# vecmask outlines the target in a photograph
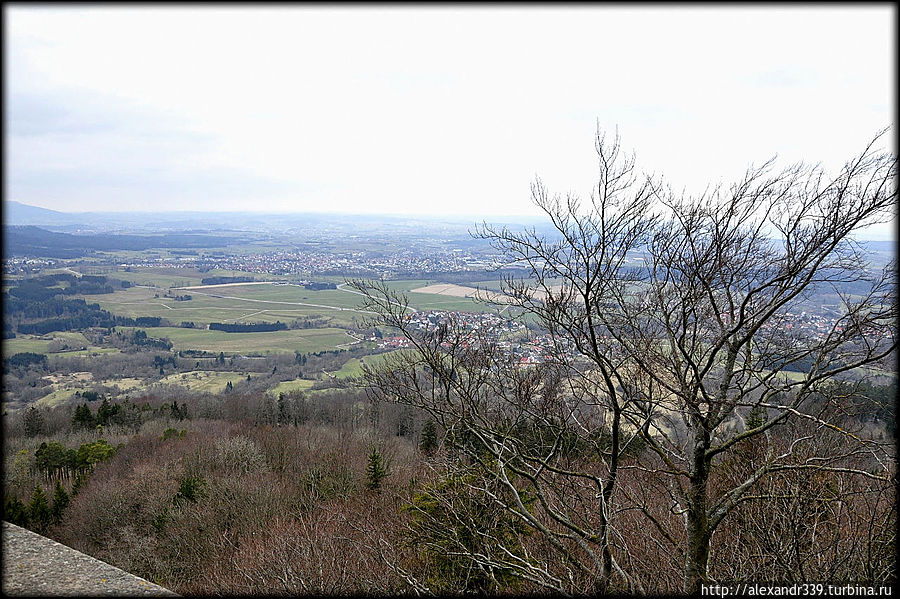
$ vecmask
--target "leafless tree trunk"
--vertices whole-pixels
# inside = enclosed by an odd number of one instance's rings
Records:
[[[726,191],[718,189],[699,199],[685,199],[670,193],[657,196],[669,215],[648,246],[648,283],[638,295],[648,311],[632,315],[626,328],[613,327],[613,334],[643,371],[656,382],[661,406],[678,414],[683,441],[661,430],[646,439],[685,481],[684,506],[689,543],[685,569],[685,590],[694,591],[706,580],[711,536],[721,521],[763,475],[785,469],[852,471],[845,458],[866,451],[876,465],[885,452],[872,441],[856,438],[846,454],[807,458],[802,464],[793,459],[807,439],[795,439],[782,454],[773,453],[741,483],[713,498],[709,494],[709,479],[716,460],[742,440],[765,434],[788,419],[805,418],[830,426],[811,410],[813,395],[827,393],[825,385],[843,372],[884,361],[896,347],[894,327],[897,314],[892,269],[876,275],[867,272],[865,254],[850,235],[863,224],[886,216],[896,201],[896,162],[890,155],[873,153],[871,146],[831,179],[818,169],[798,166],[772,174],[772,164],[749,170],[743,180]],[[830,288],[843,298],[843,313],[820,335],[791,332],[806,296]],[[749,408],[764,409],[767,419],[752,426],[739,426],[740,412]],[[843,290],[847,284],[865,284],[866,289],[851,296]],[[803,373],[794,379],[783,376],[787,368]],[[629,414],[633,424],[645,426],[647,421]],[[878,476],[892,475],[886,465]],[[658,342],[651,348],[646,344],[648,338]]]

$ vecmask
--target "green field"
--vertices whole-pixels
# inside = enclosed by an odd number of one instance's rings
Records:
[[[189,372],[172,374],[162,379],[158,382],[162,384],[179,385],[196,392],[201,392],[218,393],[224,391],[228,382],[234,384],[247,379],[248,373],[211,371],[191,371]],[[260,375],[255,373],[250,375],[252,379]]]
[[[280,393],[288,393],[298,391],[305,391],[309,389],[314,385],[316,381],[304,379],[298,379],[296,380],[279,382],[276,386],[268,390],[268,393],[276,396]]]
[[[340,291],[310,291],[297,287],[262,285],[248,285],[194,290],[176,290],[175,295],[190,295],[193,299],[186,301],[177,301],[173,298],[166,298],[158,290],[144,287],[135,287],[110,294],[91,296],[89,300],[116,315],[133,317],[144,316],[154,316],[165,318],[174,323],[189,321],[201,326],[213,322],[289,322],[296,319],[323,318],[338,326],[352,326],[365,313],[354,309],[358,303],[359,296]]]
[[[10,356],[17,353],[27,352],[43,354],[46,354],[51,339],[32,336],[17,335],[17,337],[12,339],[4,339],[2,343],[3,356]]]
[[[344,330],[335,328],[305,329],[250,333],[230,333],[205,329],[193,329],[174,327],[143,328],[149,337],[170,339],[176,350],[198,350],[231,354],[249,354],[288,353],[299,352],[303,353],[339,349],[341,345],[353,340]],[[122,331],[133,330],[133,327],[116,327]]]
[[[4,339],[2,345],[2,352],[5,357],[22,352],[66,356],[79,356],[119,352],[117,348],[100,347],[91,345],[82,333],[74,331],[67,332],[53,332],[43,336],[31,335],[19,335],[12,339]],[[73,349],[60,351],[50,354],[49,350],[50,344],[53,340],[58,340],[63,342]],[[85,349],[74,349],[84,347]]]
[[[86,389],[65,388],[56,390],[42,397],[35,402],[37,406],[52,407],[65,402],[75,395],[76,392],[80,390],[88,390]]]
[[[205,276],[265,276],[235,271],[216,270],[200,274],[196,269],[133,267],[129,272],[119,269],[103,269],[103,274],[133,282],[136,286],[106,294],[85,296],[85,300],[119,316],[132,317],[150,316],[163,318],[175,325],[192,321],[198,328],[164,327],[145,329],[149,336],[170,338],[176,350],[192,349],[217,352],[240,353],[310,352],[340,349],[352,340],[342,329],[356,327],[372,315],[362,309],[363,297],[349,289],[312,291],[295,284],[262,284],[207,286],[197,289],[168,289],[173,286],[197,286]],[[390,288],[406,294],[413,310],[496,311],[495,307],[465,298],[434,294],[408,293],[413,289],[433,284],[434,280],[403,280],[387,282]],[[48,353],[52,339],[64,340],[72,349],[59,355],[85,355],[116,352],[120,350],[91,346],[81,333],[68,332],[37,336],[23,336],[3,341],[4,356],[22,352]],[[205,325],[214,322],[288,322],[307,319],[316,319],[323,328],[256,333],[228,333],[204,329]],[[336,376],[355,376],[360,365],[351,362]],[[190,295],[192,299],[181,302],[165,295]]]
[[[363,375],[363,363],[374,369],[382,365],[393,356],[398,355],[404,352],[409,352],[412,350],[396,350],[389,352],[368,356],[361,358],[353,358],[349,360],[338,370],[331,373],[334,376],[339,378],[356,377]]]
[[[173,287],[200,285],[203,278],[218,276],[245,276],[260,279],[281,278],[261,274],[230,270],[216,269],[206,272],[200,272],[192,268],[158,267],[131,267],[130,272],[122,269],[103,273],[104,275],[114,278],[129,281],[137,285],[146,285],[166,289]]]
[[[324,318],[336,326],[354,326],[362,319],[371,315],[361,308],[363,297],[349,290],[331,290],[311,291],[297,285],[252,284],[206,287],[199,289],[173,289],[173,295],[190,295],[192,299],[187,301],[177,301],[173,298],[166,298],[163,290],[144,287],[134,287],[109,294],[89,296],[88,300],[117,315],[130,317],[153,316],[165,318],[174,323],[188,321],[201,325],[217,322],[288,322],[295,319]],[[468,299],[432,294],[408,293],[410,304],[413,309],[428,310],[495,311],[494,307]],[[404,292],[426,285],[431,281],[391,281],[390,287]]]

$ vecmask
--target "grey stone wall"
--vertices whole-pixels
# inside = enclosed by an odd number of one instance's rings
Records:
[[[179,596],[171,591],[33,532],[7,522],[2,522],[2,591],[4,595],[23,596]]]

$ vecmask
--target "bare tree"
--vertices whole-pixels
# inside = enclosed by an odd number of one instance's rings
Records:
[[[449,433],[447,443],[502,484],[502,493],[485,484],[480,489],[546,541],[553,557],[523,559],[519,548],[499,547],[495,555],[468,556],[486,567],[503,568],[556,591],[642,590],[639,579],[622,568],[615,556],[627,556],[629,540],[616,531],[617,514],[640,507],[642,500],[616,489],[624,471],[662,481],[685,528],[679,534],[645,509],[650,525],[684,555],[684,590],[695,591],[709,578],[708,566],[713,534],[725,518],[744,502],[767,500],[753,490],[770,474],[792,471],[811,471],[886,480],[894,476],[893,458],[885,447],[850,430],[833,380],[862,367],[883,365],[896,349],[894,326],[897,315],[892,266],[879,273],[869,271],[864,251],[851,235],[866,224],[888,217],[896,199],[896,159],[873,149],[877,138],[835,177],[802,165],[775,172],[773,160],[751,170],[731,188],[716,187],[697,198],[676,194],[636,171],[634,157],[621,154],[618,136],[611,145],[598,132],[599,182],[589,201],[551,195],[538,180],[532,188],[534,202],[549,217],[553,233],[517,232],[484,225],[475,232],[524,268],[529,276],[501,282],[507,301],[548,330],[556,343],[552,358],[536,368],[519,368],[493,339],[452,322],[424,332],[414,326],[405,298],[384,284],[358,281],[353,285],[366,296],[367,308],[412,340],[415,351],[395,360],[394,367],[365,373],[373,396],[420,407]],[[823,331],[801,330],[798,318],[811,296],[825,291],[840,296],[840,311]],[[761,439],[759,457],[738,481],[715,476],[720,463],[753,439]],[[839,439],[823,456],[815,442],[825,431]],[[791,438],[784,425],[800,421],[814,428]]]
[[[835,177],[801,165],[773,173],[771,162],[749,170],[743,179],[726,191],[718,188],[696,200],[662,192],[656,196],[666,214],[646,250],[646,284],[619,302],[618,319],[602,317],[606,328],[645,379],[646,404],[624,416],[639,430],[674,480],[676,508],[684,513],[688,543],[685,566],[685,591],[696,591],[708,577],[707,567],[712,534],[730,511],[751,496],[749,492],[766,474],[792,469],[809,469],[884,478],[895,474],[884,447],[847,433],[843,452],[805,455],[803,450],[823,431],[842,431],[838,423],[829,420],[821,402],[842,400],[829,395],[829,384],[842,374],[867,365],[883,364],[896,348],[895,329],[897,312],[892,266],[880,273],[870,273],[863,250],[850,235],[864,225],[888,216],[896,201],[896,159],[873,151],[872,143]],[[708,484],[716,461],[742,441],[763,434],[768,440],[766,458],[739,483],[711,497]],[[841,297],[842,311],[821,333],[799,329],[798,318],[811,294],[830,291]],[[780,444],[771,435],[773,428],[795,418],[815,422],[821,431]],[[765,417],[749,425],[741,415],[754,408]],[[858,465],[864,453],[878,473]]]

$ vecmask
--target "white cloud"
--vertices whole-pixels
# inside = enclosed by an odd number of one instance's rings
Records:
[[[40,195],[41,168],[47,177],[58,175],[60,160],[98,176],[91,193],[71,189],[70,210],[109,205],[132,208],[119,194],[102,195],[104,176],[151,202],[147,189],[162,193],[151,177],[172,182],[167,193],[155,200],[160,208],[236,208],[489,214],[529,212],[529,183],[539,174],[552,189],[588,194],[594,177],[593,135],[595,126],[619,127],[625,145],[636,150],[641,164],[681,184],[699,187],[709,180],[728,179],[777,152],[787,163],[801,159],[836,167],[892,120],[893,7],[563,7],[173,7],[12,7],[7,10],[7,95],[34,100],[47,111],[73,104],[80,119],[66,121],[65,135],[29,135],[24,118],[45,118],[14,103],[8,113],[11,195],[26,203],[38,196],[47,207],[67,209],[56,192]],[[216,187],[234,189],[227,202],[188,182],[192,171],[212,186],[211,173],[231,173]],[[91,111],[78,103],[85,98],[99,99]],[[115,120],[127,112],[132,122]]]

